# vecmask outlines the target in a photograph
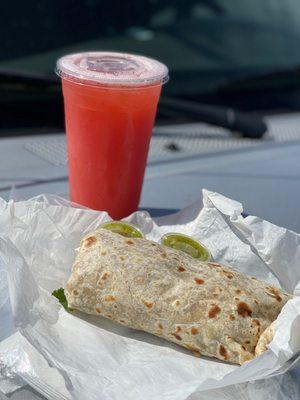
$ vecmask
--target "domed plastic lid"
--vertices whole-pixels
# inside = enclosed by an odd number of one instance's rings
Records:
[[[165,83],[168,79],[168,68],[163,64],[153,59],[142,56],[123,53],[109,52],[85,52],[81,53],[67,55],[61,58],[57,62],[56,71],[58,75],[65,79],[67,79],[81,83],[111,85],[120,86],[143,86],[158,83]]]

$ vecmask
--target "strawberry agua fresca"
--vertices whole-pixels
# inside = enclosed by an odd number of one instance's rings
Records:
[[[64,100],[67,139],[70,197],[72,201],[96,210],[106,210],[113,219],[119,219],[128,215],[137,209],[140,197],[149,145],[162,85],[168,79],[168,69],[164,64],[149,58],[135,55],[109,52],[91,52],[67,55],[57,61],[57,73],[61,76]]]

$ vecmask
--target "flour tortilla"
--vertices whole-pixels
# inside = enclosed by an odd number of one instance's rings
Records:
[[[191,350],[196,355],[204,355],[214,357],[224,361],[240,364],[255,357],[255,350],[260,337],[265,330],[268,334],[267,341],[273,340],[266,330],[277,317],[285,303],[292,297],[283,291],[257,279],[237,272],[231,268],[212,262],[201,262],[180,251],[174,250],[145,239],[135,238],[127,238],[104,229],[99,229],[83,238],[77,252],[71,275],[65,289],[69,307],[90,314],[103,316],[131,328],[148,332]],[[257,354],[269,344],[264,339]]]

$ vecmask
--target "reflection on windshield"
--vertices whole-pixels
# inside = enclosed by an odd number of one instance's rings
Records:
[[[5,2],[0,16],[2,35],[9,39],[2,44],[2,51],[0,55],[0,68],[37,72],[47,75],[53,74],[55,60],[63,53],[93,49],[114,50],[141,53],[159,59],[169,66],[174,80],[171,90],[178,95],[190,95],[194,93],[209,92],[231,80],[279,69],[287,69],[300,64],[299,40],[300,36],[300,9],[298,0],[238,0],[184,0],[151,0],[147,1],[137,0],[126,2],[103,2],[95,0],[87,0],[71,4],[65,1],[42,0],[38,6],[30,8],[26,2],[21,2],[15,10],[12,2]],[[15,35],[16,28],[23,34]]]

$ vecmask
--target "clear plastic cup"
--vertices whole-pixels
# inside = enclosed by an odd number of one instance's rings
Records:
[[[94,209],[107,211],[113,219],[120,219],[137,210],[140,197],[150,140],[162,84],[168,80],[168,68],[163,64],[150,58],[134,55],[110,52],[89,52],[63,56],[58,60],[56,70],[62,81],[67,139],[70,197],[72,201]]]

